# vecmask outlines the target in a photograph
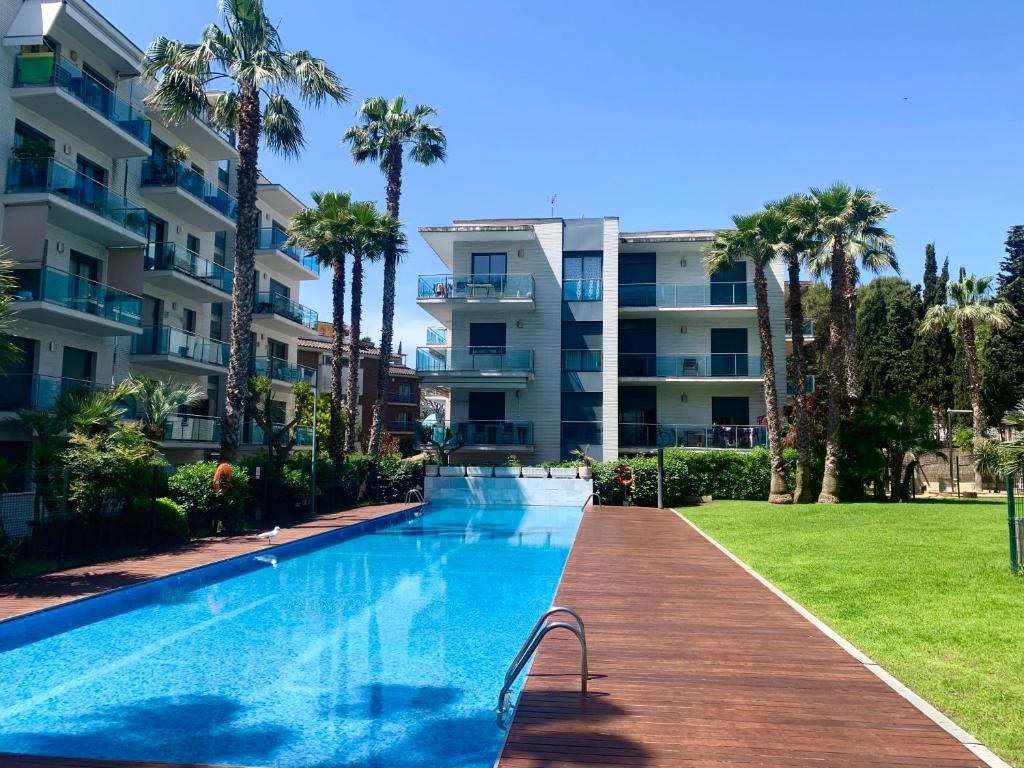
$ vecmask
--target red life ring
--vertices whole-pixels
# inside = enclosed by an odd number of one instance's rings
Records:
[[[623,464],[618,466],[615,471],[616,473],[616,480],[619,485],[624,488],[627,488],[632,486],[634,482],[633,469],[628,465]]]
[[[231,484],[231,477],[232,473],[231,466],[226,463],[222,463],[216,467],[212,483],[213,490],[216,495],[221,496],[225,494],[229,491]]]

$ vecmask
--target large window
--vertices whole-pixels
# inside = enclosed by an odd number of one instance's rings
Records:
[[[747,329],[711,329],[710,333],[711,341],[711,376],[746,376],[748,372],[748,334]]]
[[[710,305],[747,305],[747,265],[744,260],[710,274]]]
[[[656,253],[627,253],[619,255],[619,306],[655,306],[657,297],[656,284]]]
[[[602,297],[602,268],[603,258],[601,252],[576,252],[565,254],[563,258],[563,300],[570,301],[599,301]]]
[[[495,294],[500,295],[504,294],[507,274],[507,253],[474,253],[471,257],[471,283],[475,285],[490,285]]]
[[[504,354],[506,346],[506,323],[470,323],[470,344],[471,352],[475,354]]]

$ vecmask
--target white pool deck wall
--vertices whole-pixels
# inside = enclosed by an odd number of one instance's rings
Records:
[[[583,506],[593,491],[593,480],[546,478],[429,477],[425,477],[424,496],[427,501],[466,504],[516,505],[534,506]]]

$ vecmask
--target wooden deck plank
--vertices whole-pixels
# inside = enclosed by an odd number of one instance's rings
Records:
[[[685,766],[689,768],[721,768],[725,766],[899,766],[907,768],[959,768],[982,767],[985,763],[667,509],[591,507],[586,511],[554,602],[578,610],[587,626],[592,697],[582,700],[578,688],[578,643],[570,635],[554,633],[544,641],[525,684],[500,761],[502,768],[577,766]]]

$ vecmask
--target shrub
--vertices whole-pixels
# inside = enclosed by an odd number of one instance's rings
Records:
[[[10,577],[13,573],[14,566],[20,555],[22,547],[22,543],[18,541],[8,538],[4,532],[0,529],[0,579],[4,579]]]
[[[197,462],[179,467],[168,480],[168,487],[177,502],[181,504],[186,512],[189,528],[193,534],[204,529],[213,534],[221,530],[228,533],[234,533],[241,530],[250,489],[250,477],[246,468],[240,465],[232,465],[232,481],[227,493],[218,496],[213,490],[212,484],[217,462]]]
[[[170,498],[163,497],[156,499],[155,505],[152,509],[151,538],[154,544],[174,545],[187,542],[190,536],[188,522],[185,510],[182,506]]]
[[[71,435],[69,446],[62,456],[69,473],[69,500],[79,514],[94,516],[100,513],[105,502],[129,502],[140,497],[151,497],[154,484],[160,482],[164,465],[150,442],[136,425],[124,426],[109,434],[90,436],[75,433]]]
[[[371,477],[370,488],[374,500],[380,503],[390,503],[404,501],[408,492],[420,484],[423,476],[423,464],[419,462],[403,461],[392,457],[388,458],[382,457],[375,462],[371,462]]]

